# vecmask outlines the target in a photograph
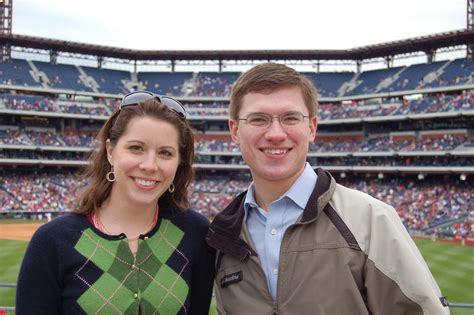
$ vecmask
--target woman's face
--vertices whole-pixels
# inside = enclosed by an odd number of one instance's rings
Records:
[[[114,147],[108,139],[106,144],[108,159],[114,170],[116,180],[113,183],[111,196],[112,202],[119,202],[124,205],[138,207],[145,206],[155,206],[158,200],[166,191],[173,182],[180,161],[179,150],[179,133],[173,125],[163,120],[149,117],[138,117],[131,119],[124,133]]]

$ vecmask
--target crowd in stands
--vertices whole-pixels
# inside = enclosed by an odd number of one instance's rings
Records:
[[[390,115],[400,106],[399,103],[395,104],[383,104],[368,106],[359,105],[357,101],[353,101],[349,104],[345,103],[341,104],[324,103],[320,104],[319,109],[319,116],[321,120],[342,119],[356,118],[367,117],[386,116]]]
[[[194,81],[194,91],[189,94],[192,96],[219,97],[228,96],[232,85],[238,77],[240,73],[198,73]]]
[[[474,110],[474,93],[469,91],[465,91],[456,95],[447,95],[441,94],[434,96],[423,96],[423,98],[414,100],[393,100],[386,103],[377,103],[367,104],[363,101],[357,101],[338,103],[319,103],[318,116],[320,120],[329,120],[374,117],[383,117],[387,116],[421,114],[453,112],[458,111],[469,111]],[[5,104],[6,108],[14,110],[22,110],[48,112],[56,112],[78,114],[84,114],[94,116],[109,116],[120,104],[119,100],[109,101],[100,100],[94,104],[82,105],[76,104],[68,105],[62,104],[58,105],[52,100],[45,97],[37,96],[2,94],[0,97]],[[210,103],[186,103],[185,106],[187,111],[190,116],[216,116],[225,117],[229,115],[228,110],[228,104],[221,102],[212,102]]]
[[[456,59],[450,63],[449,67],[438,76],[431,82],[422,84],[418,88],[429,87],[452,86],[470,83],[472,83],[473,75],[473,71],[474,71],[472,62],[466,60],[460,59]]]
[[[26,133],[21,130],[5,129],[7,130],[0,129],[0,144],[11,145],[27,145],[25,146],[33,145],[33,141],[26,135]]]
[[[42,146],[65,146],[65,145],[64,141],[57,136],[55,131],[42,131],[26,130],[26,135],[35,142],[34,143],[34,144]]]
[[[248,182],[246,181],[235,179],[230,179],[220,176],[215,176],[214,178],[198,179],[193,182],[190,188],[190,201],[194,208],[199,210],[200,212],[209,217],[212,217],[227,206],[235,195],[244,190],[248,187]]]
[[[240,147],[236,143],[232,141],[214,140],[201,140],[195,142],[195,151],[198,152],[238,152],[240,153]]]
[[[448,155],[444,156],[384,156],[380,157],[376,156],[360,156],[338,157],[309,157],[308,160],[312,165],[329,166],[334,166],[383,167],[447,167],[451,166],[462,167],[472,167],[474,164],[474,159],[472,156],[458,157]]]
[[[6,94],[2,94],[0,97],[5,105],[6,109],[25,111],[55,112],[57,112],[58,108],[54,106],[54,102],[50,99],[45,97],[39,96],[18,95]]]
[[[470,156],[463,157],[445,156],[398,156],[384,156],[380,157],[374,156],[363,156],[327,157],[309,157],[308,160],[311,165],[333,167],[375,167],[379,168],[388,167],[447,167],[451,166],[462,167],[472,167],[474,164],[474,158]],[[246,165],[240,155],[236,156],[218,155],[203,155],[197,154],[195,161],[196,164],[236,165]]]
[[[23,175],[11,173],[7,175],[0,175],[0,190],[2,193],[0,208],[3,210],[39,212],[44,211],[70,211],[76,200],[77,182],[72,175],[68,173],[42,174],[44,173]]]
[[[65,147],[69,146],[84,147],[88,147],[92,148],[95,142],[95,139],[97,132],[96,130],[65,130],[63,135],[59,135],[55,131],[49,130],[50,131],[27,130],[0,129],[0,144],[13,145],[21,145],[30,146],[34,145],[39,146],[48,146]]]
[[[65,113],[78,114],[96,116],[109,116],[110,112],[104,107],[100,105],[94,106],[82,106],[77,104],[73,104],[71,105],[59,105],[59,111]]]
[[[430,97],[424,97],[418,100],[414,100],[410,102],[406,101],[390,115],[406,115],[413,114],[432,113],[453,112],[463,110],[474,110],[474,93],[470,92],[462,92],[464,93],[454,96],[446,96],[442,94]]]
[[[460,185],[453,182],[420,181],[406,180],[397,177],[396,179],[384,181],[376,180],[369,180],[343,181],[345,185],[364,191],[378,199],[382,200],[390,205],[394,206],[406,227],[413,230],[423,230],[436,225],[466,216],[470,213],[474,211],[474,197],[473,192],[470,186],[465,184]],[[473,229],[470,233],[474,233]]]
[[[199,165],[200,164],[226,165],[232,166],[233,165],[245,165],[245,163],[239,154],[239,156],[230,156],[208,155],[203,155],[197,154],[195,159],[195,163]]]
[[[448,237],[452,237],[452,236],[461,238],[461,239],[469,237],[474,237],[474,232],[473,234],[474,226],[474,220],[468,218],[458,223],[455,223],[439,229],[435,229],[434,233],[441,237],[447,236]]]
[[[186,95],[188,91],[184,87],[185,83],[192,82],[194,74],[191,72],[139,72],[137,76],[139,81],[141,82],[144,89],[157,93],[161,95],[180,96]]]
[[[231,88],[240,73],[236,72],[141,72],[136,75],[138,81],[132,82],[132,74],[126,71],[86,67],[80,66],[87,77],[83,77],[75,66],[63,64],[52,64],[41,62],[34,62],[47,77],[39,76],[35,80],[32,75],[33,70],[25,60],[16,59],[9,63],[0,63],[0,82],[9,85],[44,86],[79,91],[92,91],[113,94],[124,94],[129,92],[128,83],[132,83],[137,86],[143,86],[147,89],[162,94],[181,96],[228,97]],[[371,93],[401,91],[444,86],[454,86],[473,83],[474,62],[464,59],[457,59],[453,61],[440,61],[431,63],[417,64],[405,67],[365,71],[359,74],[352,72],[318,72],[304,73],[318,87],[320,95],[324,97],[350,96]],[[346,91],[340,91],[343,87],[355,81],[356,85]],[[388,86],[378,87],[381,82],[388,82]]]
[[[450,151],[455,149],[467,141],[467,136],[463,135],[458,135],[444,134],[443,136],[434,138],[426,137],[422,139],[415,139],[405,140],[397,142],[387,136],[367,138],[363,140],[345,139],[339,139],[328,141],[326,140],[316,141],[310,144],[310,152],[320,153],[327,152],[373,152],[400,151],[404,152],[411,151]],[[198,152],[240,152],[239,146],[234,142],[230,140],[201,140],[196,142],[195,149]]]
[[[51,160],[64,161],[79,162],[83,162],[87,160],[89,153],[87,152],[63,151],[54,151],[32,150],[0,150],[0,159],[16,159],[39,160],[44,161]]]
[[[76,147],[93,147],[96,142],[96,137],[97,131],[78,130],[73,129],[69,130],[65,130],[62,139],[66,145]]]
[[[20,86],[39,86],[40,84],[33,79],[30,72],[31,68],[27,61],[22,59],[14,59],[9,62],[4,61],[0,62],[0,84]]]
[[[389,137],[374,137],[361,140],[349,139],[333,139],[329,140],[319,139],[310,144],[310,162],[316,165],[349,166],[470,166],[474,164],[473,157],[467,156],[463,157],[450,155],[444,153],[468,146],[473,140],[464,135],[452,134],[445,134],[441,136],[425,137],[421,139],[415,139],[396,141]],[[97,129],[66,129],[61,133],[51,130],[28,130],[0,129],[0,145],[33,146],[48,146],[57,147],[58,151],[28,150],[2,150],[0,154],[1,158],[19,159],[72,160],[83,161],[87,160],[88,152],[95,146]],[[196,164],[212,164],[245,165],[240,155],[240,148],[236,143],[230,140],[195,140]],[[393,152],[437,152],[429,156],[401,156],[393,155]],[[387,152],[389,156],[352,156],[347,154],[372,152]],[[79,152],[61,151],[61,148],[76,147],[87,148],[86,152]],[[325,156],[324,153],[341,153],[341,156]],[[321,156],[311,157],[311,153],[324,154]]]
[[[349,187],[361,190],[395,207],[404,225],[411,230],[422,231],[442,223],[465,217],[474,211],[474,198],[471,187],[465,182],[458,182],[452,178],[443,180],[420,180],[397,178],[383,180],[379,179],[364,179],[360,177],[340,179],[336,175],[337,181]],[[72,210],[79,191],[84,184],[73,173],[67,172],[15,174],[11,173],[0,175],[0,206],[4,211],[19,210],[32,212],[49,211],[68,211]],[[248,188],[250,181],[247,177],[241,177],[230,178],[218,175],[214,176],[206,174],[195,179],[190,188],[189,195],[193,208],[211,218],[217,213],[226,207],[236,194]],[[471,228],[470,234],[474,233]]]

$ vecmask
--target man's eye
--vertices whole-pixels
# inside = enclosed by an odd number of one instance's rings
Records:
[[[284,120],[289,121],[297,121],[300,119],[298,118],[300,117],[296,116],[292,115],[294,116],[288,116],[284,117]]]
[[[267,123],[268,120],[267,117],[258,115],[259,116],[254,116],[248,117],[248,122],[251,124],[263,124]]]
[[[301,119],[302,118],[298,115],[294,114],[289,114],[291,115],[286,115],[282,117],[282,118],[283,123],[289,124],[293,124],[298,123]]]

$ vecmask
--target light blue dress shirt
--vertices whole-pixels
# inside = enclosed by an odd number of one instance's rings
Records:
[[[253,182],[249,187],[244,203],[244,207],[246,215],[245,219],[248,229],[267,279],[267,284],[274,301],[276,299],[280,248],[284,233],[289,226],[296,222],[298,218],[302,213],[314,189],[317,179],[317,175],[307,162],[304,171],[287,192],[271,203],[268,213],[258,206],[255,200]]]

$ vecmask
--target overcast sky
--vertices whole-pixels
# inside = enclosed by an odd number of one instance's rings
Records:
[[[216,0],[78,0],[13,0],[13,33],[133,49],[174,50],[281,49],[345,49],[466,28],[466,0],[283,0],[240,0],[236,1]]]

